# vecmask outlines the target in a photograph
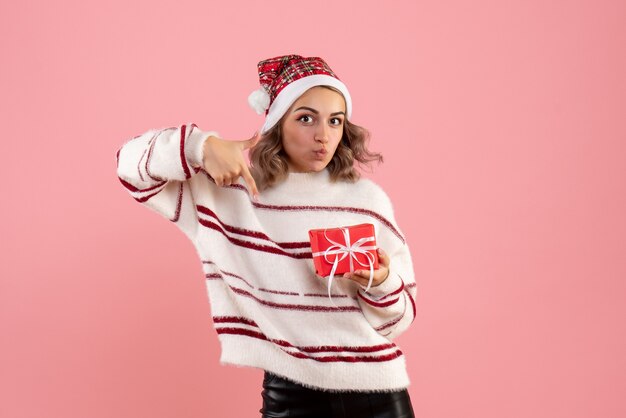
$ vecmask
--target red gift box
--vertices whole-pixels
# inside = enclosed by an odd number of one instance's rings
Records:
[[[367,223],[357,225],[332,228],[310,230],[309,235],[316,272],[322,276],[337,275],[358,270],[375,270],[379,267],[374,225]]]

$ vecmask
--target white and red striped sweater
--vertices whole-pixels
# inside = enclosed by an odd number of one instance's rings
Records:
[[[305,173],[290,173],[287,180],[260,193],[259,202],[253,200],[241,177],[239,183],[219,188],[202,167],[203,140],[217,132],[202,131],[192,123],[176,127],[149,131],[126,142],[117,153],[117,172],[120,180],[133,198],[175,223],[192,241],[202,262],[214,325],[221,345],[220,363],[262,368],[312,388],[349,391],[391,391],[406,388],[410,384],[403,352],[391,341],[410,327],[416,315],[416,287],[411,256],[405,238],[396,223],[391,202],[383,190],[371,180],[362,178],[355,183],[331,182],[328,171]],[[310,229],[344,226],[368,222],[374,224],[378,246],[387,252],[391,259],[389,276],[383,283],[365,292],[365,287],[353,281],[337,277],[332,283],[332,302],[327,298],[327,281],[315,275],[308,235]]]

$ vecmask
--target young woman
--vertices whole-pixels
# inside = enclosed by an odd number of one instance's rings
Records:
[[[250,95],[249,102],[258,113],[266,116],[261,132],[244,141],[223,140],[216,131],[201,131],[194,123],[146,132],[126,142],[117,153],[117,177],[135,199],[174,222],[194,243],[203,265],[214,324],[222,348],[220,363],[256,367],[264,370],[261,413],[266,417],[413,417],[404,353],[392,340],[409,328],[416,315],[416,287],[411,256],[404,236],[395,221],[392,204],[383,190],[374,182],[360,177],[354,162],[366,164],[383,156],[367,151],[367,130],[351,123],[352,103],[348,89],[321,58],[287,55],[260,61],[258,67],[261,88]],[[365,223],[374,224],[379,268],[356,266],[353,272],[325,278],[316,274],[308,230],[343,227]],[[251,167],[247,166],[242,152],[249,148]],[[351,244],[347,241],[341,250],[351,257]]]

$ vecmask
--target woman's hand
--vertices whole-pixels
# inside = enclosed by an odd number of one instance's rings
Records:
[[[246,140],[236,141],[220,139],[214,136],[209,136],[205,141],[203,145],[203,165],[205,170],[215,181],[218,186],[226,186],[237,182],[239,177],[243,177],[255,200],[258,200],[258,192],[256,184],[250,172],[243,155],[244,150],[256,145],[260,137],[257,131],[252,138]]]
[[[389,274],[390,258],[381,248],[378,248],[379,260],[379,268],[374,271],[374,275],[372,281],[372,287],[378,286],[386,280]],[[355,281],[366,287],[369,281],[370,269],[361,269],[353,272],[348,272],[341,276],[337,276]]]

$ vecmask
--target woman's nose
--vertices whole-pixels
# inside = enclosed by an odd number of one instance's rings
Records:
[[[316,129],[315,138],[318,141],[324,142],[328,142],[328,129],[324,124],[320,124],[318,128]]]

